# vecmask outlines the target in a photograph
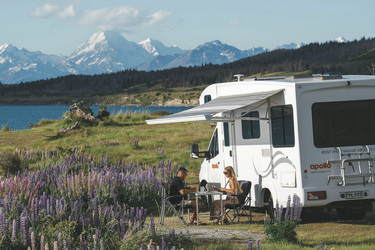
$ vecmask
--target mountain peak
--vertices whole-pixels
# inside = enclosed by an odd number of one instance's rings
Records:
[[[345,38],[340,36],[341,37],[338,37],[334,40],[339,43],[344,43],[348,42]]]
[[[147,38],[144,40],[139,42],[138,44],[142,45],[143,44],[151,43],[152,41],[152,39],[151,38]]]
[[[6,43],[2,45],[0,45],[0,54],[4,52],[5,50],[9,50],[9,49],[11,50],[18,49],[10,44]]]
[[[165,55],[169,55],[180,54],[184,52],[184,51],[177,47],[178,46],[167,47],[162,43],[160,41],[151,39],[152,38],[148,38],[144,40],[139,42],[138,44],[144,48],[148,53],[154,56]]]

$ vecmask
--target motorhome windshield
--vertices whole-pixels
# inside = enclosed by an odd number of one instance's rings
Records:
[[[348,146],[365,145],[370,145],[375,144],[375,100],[362,100],[360,101],[350,101],[334,102],[316,103],[312,105],[312,115],[313,127],[314,145],[319,148],[328,147]]]

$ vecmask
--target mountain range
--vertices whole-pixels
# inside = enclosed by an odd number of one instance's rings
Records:
[[[188,50],[181,49],[176,46],[168,47],[159,41],[148,38],[138,43],[129,41],[116,31],[106,31],[93,34],[86,42],[82,44],[69,56],[64,56],[45,54],[38,51],[34,52],[29,51],[23,48],[19,49],[9,44],[0,45],[0,83],[9,84],[33,81],[41,79],[45,79],[72,74],[85,74],[89,75],[116,72],[128,69],[134,69],[147,71],[168,69],[183,66],[185,67],[206,64],[220,64],[229,63],[246,57],[250,57],[270,50],[263,47],[258,47],[247,50],[240,50],[232,46],[223,43],[217,40],[203,44],[194,49]],[[291,43],[291,44],[280,46],[274,49],[298,49],[305,44],[301,44]],[[347,42],[342,38],[337,38],[336,42]]]

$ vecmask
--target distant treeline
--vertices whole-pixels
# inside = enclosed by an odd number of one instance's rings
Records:
[[[164,88],[181,87],[191,87],[232,80],[234,74],[244,74],[245,76],[278,72],[302,72],[307,71],[314,74],[332,72],[344,74],[372,74],[372,65],[375,61],[375,38],[363,39],[345,43],[330,42],[324,43],[312,43],[298,49],[290,50],[280,49],[239,60],[232,63],[220,65],[209,64],[191,67],[181,67],[165,70],[146,72],[131,69],[119,72],[94,75],[72,75],[50,79],[17,84],[0,84],[0,96],[7,97],[18,96],[49,96],[70,95],[74,96],[78,94],[83,97],[98,95],[108,95],[124,93],[134,93],[138,91],[143,91],[158,84]],[[145,85],[141,90],[136,86]]]

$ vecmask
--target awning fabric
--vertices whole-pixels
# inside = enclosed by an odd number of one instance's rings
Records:
[[[219,113],[226,112],[238,109],[255,103],[266,99],[278,93],[284,89],[279,89],[277,90],[268,91],[262,92],[258,92],[249,94],[230,96],[224,96],[216,98],[211,101],[196,107],[177,113],[156,119],[146,120],[147,124],[151,125],[153,124],[157,124],[176,123],[181,122],[210,121],[213,116]]]

